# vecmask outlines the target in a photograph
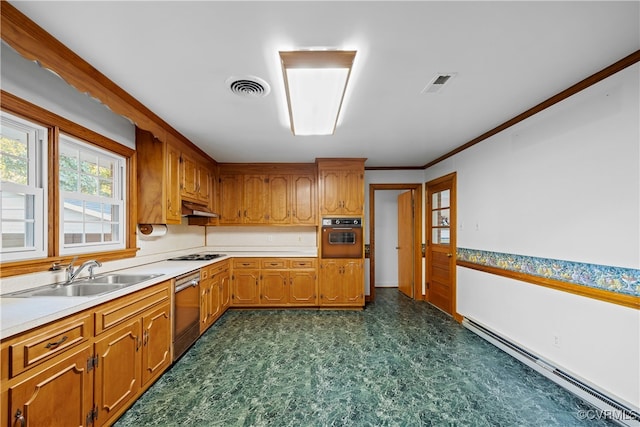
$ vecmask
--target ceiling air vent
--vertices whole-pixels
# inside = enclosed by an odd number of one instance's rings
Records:
[[[262,79],[254,76],[244,76],[242,77],[232,76],[225,81],[231,91],[235,94],[243,97],[252,98],[259,98],[267,96],[270,92],[270,87],[268,83]]]
[[[437,73],[431,80],[427,85],[421,92],[422,94],[429,93],[437,93],[441,92],[445,84],[449,82],[454,76],[455,78],[456,73]]]

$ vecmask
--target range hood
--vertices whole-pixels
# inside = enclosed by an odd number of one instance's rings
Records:
[[[182,204],[182,216],[191,217],[199,217],[214,218],[218,218],[218,214],[212,212],[207,206],[191,202],[183,201]]]

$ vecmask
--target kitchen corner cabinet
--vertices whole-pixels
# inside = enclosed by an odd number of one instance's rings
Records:
[[[200,327],[200,334],[204,333],[226,310],[229,306],[230,293],[229,286],[229,261],[223,261],[201,269],[201,276],[200,287],[201,297],[200,312],[201,316]]]
[[[320,215],[339,215],[362,216],[364,211],[364,163],[365,159],[318,159],[319,193]]]
[[[170,317],[171,281],[162,283],[71,316],[34,329],[2,341],[1,348],[2,367],[0,409],[1,425],[34,426],[75,425],[79,426],[111,424],[171,363],[171,337],[172,325]]]
[[[320,306],[324,307],[337,306],[347,306],[360,307],[364,306],[364,285],[363,260],[359,259],[322,259],[320,266]]]
[[[137,177],[138,183],[143,184],[138,186],[137,208],[138,214],[137,222],[143,224],[181,224],[180,169],[180,149],[175,145],[160,140],[147,131],[136,128]]]

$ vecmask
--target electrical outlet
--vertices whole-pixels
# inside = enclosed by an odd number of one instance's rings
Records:
[[[561,339],[559,335],[555,334],[554,336],[553,334],[553,346],[559,348],[561,347]]]
[[[273,235],[268,235],[267,237],[267,241],[269,242],[273,242]]]

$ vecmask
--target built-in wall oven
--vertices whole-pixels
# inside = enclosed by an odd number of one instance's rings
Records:
[[[321,252],[321,258],[362,258],[363,254],[363,239],[362,218],[322,218],[322,225]]]
[[[173,344],[174,354],[173,361],[177,360],[199,337],[200,319],[200,297],[199,287],[200,275],[199,270],[179,276],[175,280],[174,311],[174,339]]]

